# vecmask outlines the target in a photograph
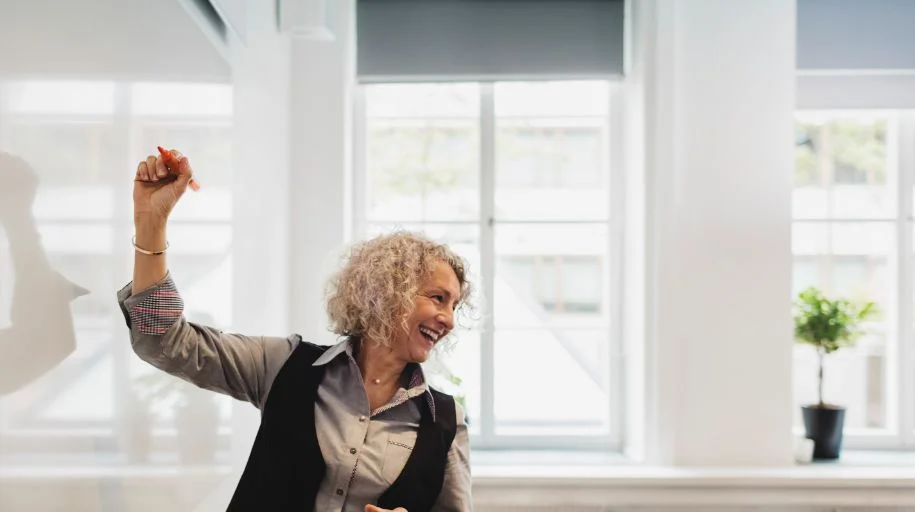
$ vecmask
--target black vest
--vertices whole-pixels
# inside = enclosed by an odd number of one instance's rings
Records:
[[[318,388],[324,375],[325,366],[313,366],[314,361],[329,347],[300,342],[276,377],[262,412],[261,423],[244,471],[227,510],[234,512],[273,511],[303,512],[313,510],[318,489],[325,473],[326,467],[317,439],[314,408]],[[425,512],[432,508],[441,490],[448,453],[456,431],[455,405],[451,396],[432,390],[437,417],[434,423],[424,397],[420,396],[422,416],[415,446],[400,475],[381,497],[376,505],[390,509],[403,506],[410,512]]]

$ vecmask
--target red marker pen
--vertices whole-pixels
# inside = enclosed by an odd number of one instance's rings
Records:
[[[157,148],[160,153],[166,161],[168,163],[172,163],[174,159],[172,154],[163,147],[161,145],[157,146]]]
[[[157,148],[164,160],[167,167],[171,168],[173,164],[177,164],[173,154],[167,150],[160,145]],[[192,190],[199,191],[200,187],[198,183],[194,178],[190,178],[192,179],[188,183]]]

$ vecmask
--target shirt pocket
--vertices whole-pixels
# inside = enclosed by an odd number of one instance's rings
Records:
[[[410,433],[408,434],[389,434],[385,448],[382,469],[382,477],[389,485],[394,483],[404,468],[411,454],[415,443],[416,433]]]

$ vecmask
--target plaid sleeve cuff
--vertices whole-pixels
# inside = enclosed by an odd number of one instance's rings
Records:
[[[169,275],[166,279],[157,285],[155,289],[135,304],[128,307],[131,325],[139,333],[149,335],[163,335],[183,314],[184,304],[178,292],[174,282]]]

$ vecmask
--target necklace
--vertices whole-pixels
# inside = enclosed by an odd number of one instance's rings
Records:
[[[381,383],[381,380],[377,378],[373,380],[373,383],[377,385]]]

